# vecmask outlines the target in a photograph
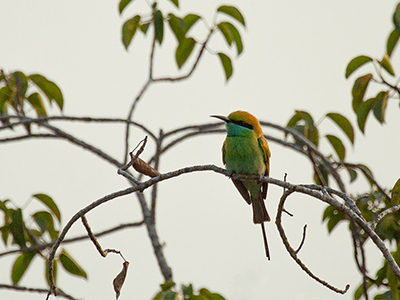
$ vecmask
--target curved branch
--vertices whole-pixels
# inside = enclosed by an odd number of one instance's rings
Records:
[[[379,222],[387,215],[395,212],[400,210],[400,204],[397,205],[392,207],[391,207],[385,210],[378,214],[378,215],[374,221],[370,223],[372,224],[370,225],[373,230],[375,230],[376,227]]]
[[[335,287],[313,274],[297,256],[298,250],[294,250],[289,243],[282,225],[282,221],[281,219],[284,208],[284,203],[289,195],[291,195],[295,190],[289,189],[284,192],[280,199],[277,212],[275,223],[277,227],[282,240],[287,250],[293,259],[309,276],[315,280],[333,291],[337,293],[343,294],[347,292],[351,285],[346,285],[345,289],[342,290]],[[303,243],[305,234],[303,234],[303,240],[301,246]]]
[[[382,253],[395,275],[400,279],[400,269],[389,250],[381,239],[361,217],[351,208],[341,203],[332,197],[325,191],[325,193],[321,192],[324,188],[316,185],[316,189],[313,189],[314,185],[307,186],[301,185],[296,185],[270,177],[260,177],[256,175],[243,175],[233,174],[229,171],[213,165],[197,165],[180,169],[159,175],[137,185],[105,196],[95,201],[81,210],[73,216],[63,229],[53,247],[49,257],[49,275],[51,286],[51,293],[55,293],[55,288],[53,276],[53,261],[58,248],[73,224],[82,216],[98,206],[116,198],[136,192],[139,198],[144,216],[145,222],[148,227],[149,234],[152,238],[157,236],[154,226],[150,226],[151,222],[151,215],[143,196],[141,192],[153,185],[159,182],[185,174],[201,171],[211,171],[222,174],[233,179],[253,179],[262,182],[267,182],[271,184],[279,186],[287,190],[285,193],[286,197],[293,192],[297,192],[309,195],[333,206],[337,209],[346,213],[349,218],[357,223],[366,233],[376,245]],[[152,240],[155,253],[162,253],[162,248],[157,238],[157,246]],[[159,264],[166,264],[164,256],[163,261],[159,260]],[[342,195],[342,192],[336,191],[336,195]],[[329,188],[329,192],[335,191]],[[172,274],[168,275],[172,278]]]

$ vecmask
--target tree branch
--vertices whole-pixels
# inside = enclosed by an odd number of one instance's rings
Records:
[[[213,165],[200,165],[196,166],[188,167],[162,174],[140,183],[139,185],[107,195],[95,201],[81,210],[73,216],[63,229],[53,247],[49,257],[49,275],[51,286],[51,292],[55,293],[55,287],[53,277],[53,261],[57,250],[63,240],[71,227],[77,220],[95,208],[113,199],[136,192],[140,202],[146,226],[147,226],[149,235],[152,240],[153,247],[165,279],[172,279],[172,274],[162,254],[162,248],[158,240],[158,237],[154,226],[152,226],[151,215],[143,196],[142,191],[159,182],[185,174],[201,171],[213,171],[234,179],[252,179],[279,186],[287,190],[284,195],[286,197],[295,192],[303,193],[320,200],[333,206],[340,211],[343,211],[349,218],[357,223],[366,233],[376,245],[382,253],[395,275],[400,279],[400,269],[390,252],[377,234],[373,231],[364,218],[360,217],[353,209],[341,203],[328,194],[326,190],[341,197],[345,193],[316,185],[296,185],[283,181],[269,177],[260,177],[256,175],[241,175],[233,174],[229,171]]]
[[[34,292],[44,294],[49,293],[49,291],[48,289],[36,288],[32,288],[14,285],[12,285],[0,284],[0,289],[6,289],[18,291],[30,292]],[[78,300],[72,296],[67,294],[60,289],[58,289],[57,292],[58,292],[58,296],[63,297],[67,299],[74,300]]]
[[[282,221],[281,219],[284,208],[284,203],[289,195],[290,195],[295,191],[291,189],[287,189],[283,194],[280,199],[277,212],[275,223],[277,227],[282,240],[287,250],[293,259],[309,276],[315,280],[333,291],[337,293],[343,294],[347,292],[351,285],[346,285],[345,289],[341,290],[331,285],[327,282],[321,279],[312,273],[306,266],[297,256],[297,251],[293,249],[289,243],[282,225]],[[303,233],[303,241],[305,235]]]
[[[54,245],[56,241],[57,240],[53,240],[53,241],[47,243],[43,243],[39,245],[7,251],[0,253],[0,257],[8,255],[22,252],[26,252],[39,251],[50,247]],[[125,223],[105,230],[94,234],[98,237],[99,237],[113,233],[119,231],[123,229],[134,227],[138,227],[143,225],[145,221],[141,221],[139,222]],[[89,239],[90,238],[86,235],[85,235],[77,237],[63,240],[62,244],[67,244]]]

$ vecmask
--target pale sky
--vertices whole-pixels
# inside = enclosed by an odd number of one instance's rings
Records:
[[[328,112],[341,112],[356,126],[356,118],[351,109],[351,88],[357,74],[346,80],[344,74],[348,61],[360,54],[381,58],[386,48],[386,40],[393,27],[391,17],[398,1],[356,1],[260,1],[250,4],[244,1],[181,1],[181,9],[178,13],[168,1],[161,2],[161,7],[178,15],[200,13],[210,25],[217,7],[223,4],[236,5],[242,12],[248,25],[241,31],[244,45],[243,54],[236,60],[236,48],[227,49],[220,37],[215,36],[210,45],[210,51],[226,51],[233,59],[234,75],[227,84],[217,56],[206,53],[192,77],[184,82],[155,84],[145,94],[134,115],[134,120],[147,126],[157,134],[159,129],[168,130],[187,125],[208,123],[212,114],[226,115],[235,110],[247,110],[260,119],[284,126],[295,110],[307,110],[317,122]],[[283,218],[287,235],[294,247],[300,243],[303,225],[308,224],[307,238],[299,257],[318,276],[339,288],[351,285],[350,291],[344,295],[335,294],[307,276],[290,257],[281,241],[274,222],[266,224],[272,261],[265,258],[260,228],[252,223],[252,212],[228,179],[212,172],[203,172],[179,177],[160,184],[157,214],[158,235],[177,284],[193,283],[195,289],[205,287],[230,299],[308,299],[351,299],[361,280],[355,265],[350,234],[344,222],[328,236],[326,225],[321,222],[326,205],[305,196],[293,195],[285,207],[296,216]],[[132,101],[147,79],[150,38],[137,34],[127,52],[121,42],[121,27],[125,20],[146,10],[145,1],[137,0],[119,17],[117,1],[41,1],[2,1],[0,7],[0,67],[7,72],[20,70],[27,74],[39,73],[56,82],[64,94],[65,115],[125,118]],[[2,172],[0,183],[1,199],[10,198],[21,207],[33,193],[46,193],[53,197],[61,209],[63,226],[80,209],[104,195],[128,187],[126,180],[117,174],[115,168],[86,151],[64,141],[49,139],[0,144]],[[372,117],[368,120],[364,137],[356,127],[355,147],[351,148],[345,136],[327,119],[321,124],[320,135],[333,133],[342,137],[347,147],[347,161],[367,164],[384,187],[391,188],[399,176],[400,163],[398,159],[400,114],[396,100],[388,102],[387,125],[382,126]],[[119,249],[130,263],[127,278],[119,299],[150,299],[163,281],[145,227],[125,230],[99,240],[103,247]],[[60,268],[58,282],[60,288],[80,299],[115,299],[111,281],[120,270],[122,262],[115,254],[102,259],[88,241],[65,246],[88,273],[89,281],[67,275]],[[190,139],[169,151],[161,160],[159,172],[167,172],[186,166],[205,164],[222,165],[220,148],[225,137],[221,134]],[[54,124],[99,148],[120,160],[124,149],[124,126],[58,122]],[[141,212],[136,197],[132,195],[107,203],[86,216],[95,233],[126,222],[141,221]],[[305,158],[271,142],[271,176],[281,180],[286,172],[290,183],[312,183],[311,166]],[[155,76],[178,75],[174,59],[175,38],[168,32],[162,47],[156,51]],[[19,284],[30,287],[45,287],[44,262],[37,257]],[[370,242],[367,251],[367,265],[372,277],[384,258]],[[273,221],[282,189],[271,185],[266,203]],[[11,284],[10,274],[14,257],[0,260],[0,283]],[[22,293],[0,290],[0,299],[44,299],[44,295]],[[351,193],[368,191],[368,184],[360,177],[356,184],[348,185]],[[79,221],[66,237],[84,235],[84,229]],[[145,136],[143,132],[133,131],[130,141],[132,148]],[[206,35],[204,28],[200,24],[192,32],[200,41]],[[151,156],[154,146],[150,142],[143,155],[144,159]],[[333,152],[324,139],[320,147],[327,155]],[[281,137],[280,133],[266,128],[265,133]],[[33,211],[41,206],[31,203],[28,207]],[[58,115],[59,111],[54,106],[49,114]],[[372,71],[365,66],[358,75]],[[394,67],[400,63],[395,53]],[[0,252],[6,251],[0,243]]]

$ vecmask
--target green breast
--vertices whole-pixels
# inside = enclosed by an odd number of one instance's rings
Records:
[[[256,138],[251,137],[227,136],[226,140],[225,149],[225,161],[227,169],[236,173],[241,174],[245,174],[264,175],[266,170],[263,152]]]

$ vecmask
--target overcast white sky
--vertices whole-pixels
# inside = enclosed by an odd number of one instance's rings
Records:
[[[135,113],[135,120],[146,125],[156,133],[160,128],[167,130],[186,125],[210,122],[210,114],[226,115],[237,109],[247,110],[263,120],[285,125],[295,109],[308,110],[317,121],[328,112],[341,112],[356,124],[351,108],[351,89],[355,76],[346,81],[344,74],[347,63],[355,56],[364,54],[379,58],[384,54],[386,40],[393,27],[391,20],[397,1],[340,0],[336,1],[258,1],[250,3],[243,1],[181,1],[181,14],[192,12],[202,15],[210,24],[217,6],[229,3],[241,9],[247,22],[246,30],[241,30],[244,44],[244,53],[234,62],[234,75],[226,85],[218,59],[208,52],[189,81],[154,85],[145,95]],[[303,224],[308,224],[307,240],[299,256],[316,275],[342,289],[349,283],[352,289],[345,296],[337,295],[314,281],[301,271],[285,250],[273,221],[267,225],[272,261],[266,261],[259,226],[253,226],[251,209],[241,198],[229,180],[210,171],[183,176],[160,184],[157,218],[159,238],[165,245],[165,254],[178,284],[192,282],[195,288],[206,287],[231,299],[351,299],[360,281],[354,262],[350,236],[343,223],[328,237],[326,225],[321,223],[324,205],[310,198],[295,195],[287,202],[287,209],[294,214],[294,218],[285,217],[283,221],[291,242],[296,245],[300,242]],[[121,27],[124,21],[145,8],[144,1],[135,1],[120,18],[117,1],[42,1],[2,1],[0,5],[0,65],[6,72],[20,70],[28,74],[39,73],[56,82],[63,91],[66,115],[125,118],[133,99],[144,83],[148,74],[149,40],[137,35],[127,53],[121,42]],[[0,183],[1,199],[9,198],[21,206],[34,193],[42,192],[51,195],[60,206],[64,225],[74,213],[93,201],[107,194],[127,187],[127,182],[116,174],[115,168],[81,149],[60,140],[42,140],[0,145],[1,178]],[[391,188],[399,176],[400,163],[398,159],[400,115],[397,101],[390,101],[386,125],[382,126],[370,117],[364,137],[357,128],[355,148],[351,148],[344,137],[348,150],[348,161],[366,163],[384,186]],[[145,228],[126,230],[99,240],[103,247],[119,249],[131,264],[120,299],[149,299],[157,290],[162,280]],[[112,279],[120,271],[121,262],[118,256],[99,257],[91,244],[86,242],[67,246],[68,251],[82,264],[89,275],[88,282],[59,272],[59,287],[78,298],[91,299],[113,299]],[[166,172],[185,166],[200,164],[214,164],[222,166],[220,149],[225,136],[215,135],[189,140],[166,154],[161,161],[160,172]],[[123,152],[124,126],[59,123],[62,128],[95,145],[120,160]],[[128,196],[104,205],[86,216],[95,232],[123,223],[141,220],[141,213],[135,196]],[[292,183],[308,183],[312,182],[311,169],[307,160],[271,142],[271,176],[282,179],[285,172]],[[161,50],[156,52],[155,75],[160,76],[178,74],[173,59],[175,38],[168,32]],[[36,258],[20,284],[31,287],[45,287],[43,262]],[[372,276],[384,258],[372,245],[368,250],[367,262]],[[281,188],[270,186],[266,206],[274,219]],[[0,283],[11,283],[10,274],[13,259],[0,259]],[[43,295],[19,293],[0,290],[0,299],[44,299]],[[320,134],[342,134],[326,119],[322,124]],[[368,190],[366,183],[361,179],[349,189],[354,193]],[[226,49],[220,38],[215,37],[210,46],[212,50]],[[132,147],[143,137],[143,133],[134,130],[131,140]],[[82,225],[76,224],[67,237],[83,234]],[[192,32],[201,39],[205,31],[200,26]],[[167,0],[160,5],[167,11],[175,10]],[[153,147],[150,143],[143,157],[150,157]],[[324,141],[321,147],[328,154],[331,150]],[[234,58],[235,48],[226,51]],[[55,107],[50,114],[60,114]],[[395,56],[395,71],[399,60]],[[265,130],[269,134],[277,134],[271,130]]]

